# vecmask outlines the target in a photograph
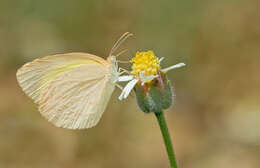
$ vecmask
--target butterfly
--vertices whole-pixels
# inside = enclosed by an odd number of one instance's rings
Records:
[[[118,67],[118,62],[113,54],[118,48],[128,37],[133,34],[126,32],[117,41],[112,48],[106,60],[98,56],[87,53],[74,52],[70,53],[52,55],[37,59],[22,66],[17,72],[17,80],[22,89],[38,106],[38,108],[43,117],[56,126],[71,129],[81,129],[93,127],[98,123],[108,103],[114,89],[123,70]]]

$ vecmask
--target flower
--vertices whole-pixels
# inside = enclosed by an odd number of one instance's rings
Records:
[[[145,93],[148,93],[152,87],[153,86],[155,86],[155,82],[160,83],[156,85],[161,88],[163,88],[166,83],[167,85],[167,82],[165,74],[169,71],[176,68],[179,68],[186,65],[183,63],[179,63],[166,68],[162,69],[160,64],[161,62],[164,58],[160,58],[156,57],[153,51],[147,51],[145,52],[137,52],[135,57],[131,59],[132,64],[132,70],[130,75],[124,75],[119,77],[118,81],[120,82],[129,81],[122,91],[121,95],[119,97],[120,100],[125,99],[127,98],[131,91],[136,85],[140,86]]]

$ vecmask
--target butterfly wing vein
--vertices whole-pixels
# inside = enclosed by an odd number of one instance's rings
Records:
[[[72,129],[80,129],[93,127],[98,123],[102,115],[114,89],[114,84],[110,80],[111,75],[107,66],[97,61],[97,59],[90,59],[82,56],[73,58],[65,56],[55,57],[50,57],[47,59],[42,59],[25,65],[18,71],[17,76],[18,81],[24,92],[36,102],[39,106],[39,110],[42,115],[52,123],[57,126]]]

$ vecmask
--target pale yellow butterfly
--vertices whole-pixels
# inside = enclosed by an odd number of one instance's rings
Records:
[[[117,84],[116,84],[121,73],[118,67],[118,63],[115,56],[113,54],[123,41],[133,34],[127,32],[121,36],[112,48],[107,59],[106,60],[100,57],[86,53],[77,53],[79,52],[52,55],[37,59],[22,66],[17,72],[17,80],[23,91],[39,105],[39,111],[45,118],[56,126],[71,129],[80,129],[89,128],[95,126],[99,121]]]

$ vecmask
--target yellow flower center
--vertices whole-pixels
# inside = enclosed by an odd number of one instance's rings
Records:
[[[158,72],[159,67],[160,69],[160,64],[158,60],[154,54],[153,51],[149,51],[145,52],[137,52],[135,57],[131,59],[132,64],[133,62],[132,69],[131,73],[136,76],[139,76],[142,71],[143,75],[149,76],[150,75],[156,75]]]

